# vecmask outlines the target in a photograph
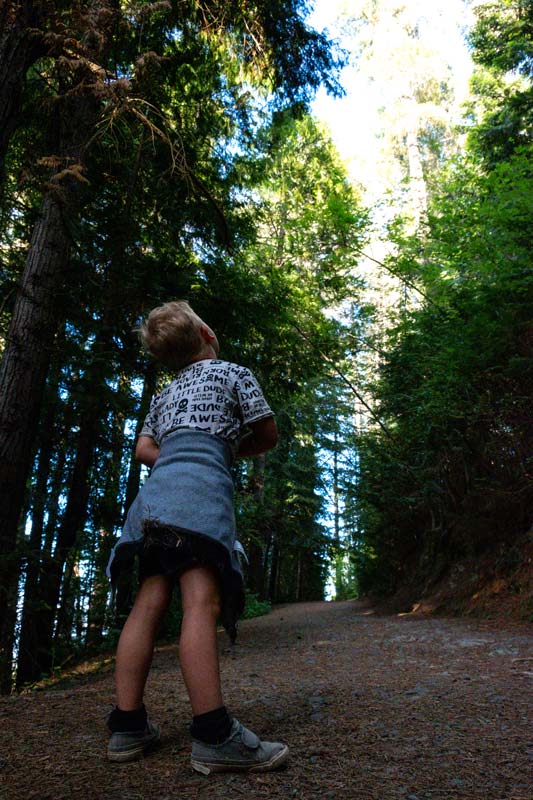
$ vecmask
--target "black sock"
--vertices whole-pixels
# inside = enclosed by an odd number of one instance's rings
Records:
[[[200,715],[193,717],[193,721],[190,727],[190,732],[192,737],[209,744],[219,744],[226,740],[231,732],[232,720],[224,706]]]
[[[123,711],[116,706],[109,716],[107,722],[108,727],[112,733],[119,732],[129,732],[144,731],[147,723],[147,713],[144,704],[138,709],[130,711]]]

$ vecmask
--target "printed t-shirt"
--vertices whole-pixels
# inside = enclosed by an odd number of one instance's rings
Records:
[[[237,442],[242,426],[273,414],[255,377],[249,369],[226,361],[207,359],[189,365],[181,370],[171,384],[152,399],[150,409],[140,434],[152,437],[159,446],[164,435],[181,428],[189,428],[201,430],[222,438],[232,445]]]

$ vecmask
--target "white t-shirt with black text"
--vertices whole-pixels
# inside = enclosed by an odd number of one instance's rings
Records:
[[[248,368],[220,360],[208,359],[193,363],[182,369],[171,383],[158,395],[154,396],[140,435],[152,437],[158,445],[166,434],[181,428],[198,429],[220,437],[232,444],[238,440],[242,426],[273,414],[254,375]]]

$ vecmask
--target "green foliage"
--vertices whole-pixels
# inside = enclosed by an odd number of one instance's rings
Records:
[[[484,112],[470,135],[471,146],[491,165],[508,158],[519,148],[531,142],[533,131],[533,88],[531,80],[533,76],[533,6],[529,0],[503,0],[503,2],[481,4],[476,7],[477,23],[470,34],[474,60],[482,67],[474,78],[473,89],[478,95],[480,104]]]
[[[470,36],[474,60],[481,66],[475,74],[467,151],[447,161],[435,176],[424,231],[409,237],[409,221],[399,217],[388,229],[395,253],[387,258],[387,266],[409,286],[409,304],[403,304],[379,351],[379,366],[370,385],[377,413],[387,429],[370,427],[353,437],[358,456],[345,502],[356,520],[353,530],[354,557],[361,591],[391,593],[399,589],[413,597],[442,575],[454,559],[478,556],[487,551],[509,553],[510,564],[515,565],[514,544],[530,524],[527,510],[532,500],[531,459],[533,444],[529,422],[533,381],[531,310],[533,304],[531,202],[533,183],[531,136],[531,49],[532,3],[509,0],[476,6],[477,23]]]
[[[450,558],[479,553],[499,539],[505,540],[524,527],[526,500],[533,488],[528,477],[531,460],[531,432],[527,424],[532,386],[532,363],[530,345],[533,283],[531,228],[526,225],[533,182],[530,151],[524,149],[485,176],[466,160],[452,164],[441,184],[441,197],[435,201],[430,216],[430,236],[421,251],[420,242],[398,240],[400,258],[410,262],[412,272],[424,280],[432,302],[405,314],[389,334],[388,352],[374,387],[380,411],[394,435],[391,439],[373,430],[359,437],[361,460],[357,502],[365,535],[358,553],[362,589],[379,586],[390,591],[405,582],[420,583],[427,576],[437,577]]]
[[[501,73],[505,73],[512,70],[528,76],[533,75],[533,41],[531,35],[532,30],[533,8],[530,0],[501,0],[497,3],[492,2],[479,4],[476,10],[477,22],[469,37],[474,48],[473,57],[475,61]]]
[[[273,609],[269,600],[260,600],[256,594],[246,591],[245,608],[242,618],[244,619],[248,619],[268,614]]]
[[[334,554],[332,561],[332,567],[335,577],[335,590],[333,598],[336,601],[355,599],[359,596],[359,584],[355,561],[352,555],[343,550]]]

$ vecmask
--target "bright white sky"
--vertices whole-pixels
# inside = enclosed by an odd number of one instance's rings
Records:
[[[379,85],[379,80],[371,84],[354,66],[348,66],[342,71],[341,82],[347,94],[342,98],[334,99],[321,89],[312,105],[312,111],[318,119],[328,124],[333,140],[346,164],[351,175],[357,182],[370,189],[368,200],[375,201],[380,190],[378,177],[379,143],[377,137],[383,124],[378,110],[386,104],[385,89]],[[472,12],[464,0],[407,0],[406,5],[419,7],[426,20],[425,30],[426,42],[430,41],[433,48],[447,59],[454,77],[456,98],[463,100],[466,96],[472,65],[464,38],[464,32],[472,23]],[[339,18],[343,14],[356,16],[362,0],[315,0],[315,10],[307,21],[318,30],[326,28],[333,39],[338,39],[345,50],[353,52],[355,43],[353,37],[343,34]]]

